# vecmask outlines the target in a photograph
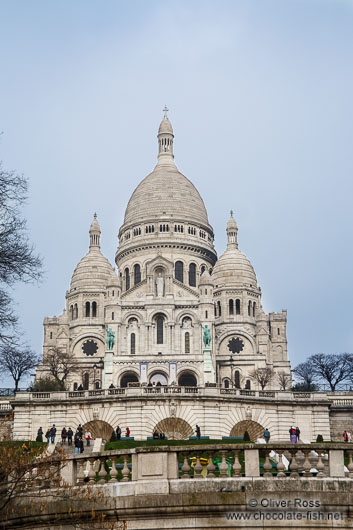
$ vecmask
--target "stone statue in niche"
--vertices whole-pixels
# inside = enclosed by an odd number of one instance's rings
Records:
[[[189,318],[184,318],[182,322],[182,327],[186,329],[192,328],[191,327],[191,319]]]
[[[156,278],[155,285],[156,283],[156,291],[157,297],[163,297],[164,295],[164,277],[163,277],[161,272],[159,272]]]

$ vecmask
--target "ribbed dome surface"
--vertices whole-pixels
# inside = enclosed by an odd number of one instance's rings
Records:
[[[257,286],[257,279],[253,268],[248,258],[237,248],[228,248],[220,257],[214,267],[212,277],[214,287],[250,285]]]
[[[71,290],[88,289],[104,289],[109,285],[118,285],[118,279],[113,268],[109,262],[98,249],[91,249],[81,260],[76,267],[72,276],[70,288]]]
[[[154,171],[147,176],[137,187],[133,193],[126,208],[124,224],[136,223],[154,219],[158,219],[162,216],[173,217],[177,219],[208,225],[208,218],[206,209],[202,199],[199,193],[193,184],[183,175],[178,170],[174,164],[167,165],[157,165]]]

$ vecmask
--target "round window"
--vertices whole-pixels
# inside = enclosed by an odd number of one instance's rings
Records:
[[[98,350],[98,346],[96,342],[92,339],[88,339],[90,340],[85,341],[82,346],[83,353],[87,355],[88,356],[92,356],[96,354]]]

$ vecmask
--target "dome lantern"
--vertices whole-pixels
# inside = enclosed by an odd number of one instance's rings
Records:
[[[163,110],[164,114],[164,117],[160,125],[157,137],[158,137],[159,152],[158,153],[158,164],[173,163],[174,156],[173,153],[173,143],[174,135],[172,126],[168,118],[167,113],[169,109],[165,106]]]
[[[238,248],[238,244],[237,237],[238,229],[237,224],[233,216],[233,210],[231,210],[230,213],[230,218],[227,224],[227,228],[226,229],[228,242],[227,243],[227,248]]]
[[[97,220],[97,215],[95,212],[94,217],[94,218],[91,224],[89,232],[90,236],[90,249],[91,249],[95,248],[100,249],[100,235],[101,233],[100,226]]]

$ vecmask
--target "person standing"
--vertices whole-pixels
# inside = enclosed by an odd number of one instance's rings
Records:
[[[82,437],[83,432],[83,428],[82,427],[80,423],[77,429],[77,431],[79,435],[79,437]]]
[[[348,434],[346,430],[345,430],[343,434],[343,436],[344,442],[348,442]]]
[[[298,426],[297,426],[295,430],[296,432],[296,443],[298,443],[300,439],[300,432],[301,432]]]
[[[68,444],[68,445],[72,445],[73,432],[70,426],[67,432]]]
[[[84,443],[82,437],[80,437],[79,440],[79,452],[80,454],[84,452]]]
[[[36,441],[39,442],[43,442],[43,432],[42,427],[40,427],[37,432],[37,436]]]
[[[91,436],[91,434],[89,430],[86,434],[86,437],[87,447],[90,446]]]
[[[50,440],[51,434],[51,429],[48,428],[46,433],[45,436],[47,440],[48,445]]]
[[[201,431],[199,426],[197,425],[196,424],[195,434],[196,432],[196,437],[199,441],[201,437]]]
[[[65,426],[62,430],[61,434],[62,444],[65,445],[67,436],[67,432]]]
[[[131,432],[129,428],[130,427],[126,427],[126,435],[125,435],[127,438],[130,437],[130,432]]]
[[[270,435],[270,431],[266,428],[263,435],[266,443],[267,444],[269,443]]]
[[[50,433],[51,443],[54,444],[55,442],[56,432],[56,428],[54,423],[50,431]]]
[[[75,435],[74,441],[75,453],[76,454],[80,454],[80,441],[79,437]]]
[[[118,425],[116,429],[116,435],[118,442],[121,438],[121,429],[119,425]]]

